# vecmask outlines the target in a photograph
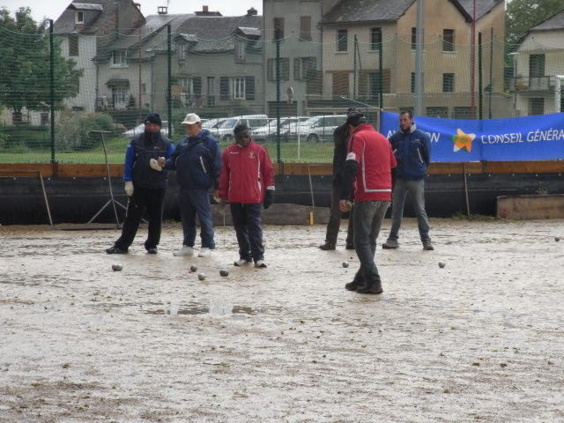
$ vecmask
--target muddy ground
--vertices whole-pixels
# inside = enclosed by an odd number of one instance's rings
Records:
[[[325,226],[267,226],[265,232],[268,269],[234,268],[231,264],[237,257],[233,228],[217,227],[217,249],[210,258],[176,258],[171,253],[181,245],[179,224],[166,225],[158,256],[144,254],[142,229],[128,256],[108,256],[104,251],[118,235],[118,230],[54,230],[47,227],[0,227],[0,422],[499,422],[564,422],[564,221],[476,221],[432,219],[432,234],[436,251],[422,251],[414,220],[408,220],[402,229],[401,249],[376,251],[385,293],[376,297],[347,292],[343,287],[359,266],[353,253],[344,249],[344,233],[337,251],[325,252],[316,248],[324,239]],[[122,271],[112,271],[112,263],[124,266]],[[229,269],[228,277],[219,276],[220,269]],[[197,273],[204,273],[207,279],[200,281]],[[386,219],[383,236],[391,223]]]

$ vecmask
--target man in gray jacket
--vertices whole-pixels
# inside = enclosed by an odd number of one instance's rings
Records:
[[[425,209],[424,180],[431,157],[431,147],[429,135],[415,128],[412,111],[402,111],[399,116],[400,130],[393,134],[389,139],[398,164],[395,170],[395,178],[392,201],[392,226],[387,241],[381,246],[385,249],[395,249],[399,247],[399,231],[402,221],[406,197],[409,192],[412,196],[415,213],[417,218],[420,237],[424,250],[434,250],[429,233],[429,226],[428,217]]]

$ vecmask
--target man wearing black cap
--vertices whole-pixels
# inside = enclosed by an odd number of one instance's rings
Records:
[[[113,247],[106,249],[107,254],[127,254],[128,250],[134,239],[143,216],[146,210],[149,219],[148,236],[144,244],[147,254],[157,254],[157,246],[160,240],[163,204],[167,185],[167,174],[158,164],[157,159],[161,156],[168,158],[175,149],[168,138],[161,134],[162,121],[160,115],[156,113],[149,113],[144,120],[145,128],[144,132],[134,137],[128,146],[125,157],[124,172],[125,190],[128,197],[128,205],[121,236],[115,243]]]
[[[335,129],[333,134],[334,142],[333,169],[332,192],[330,212],[330,216],[326,231],[325,243],[318,247],[323,250],[335,250],[341,222],[342,213],[339,208],[339,196],[341,192],[343,180],[343,174],[347,152],[347,141],[349,137],[349,133],[350,125],[346,122]],[[353,230],[352,213],[349,211],[349,220],[346,239],[346,249],[354,249],[353,242]],[[356,108],[352,107],[347,110],[347,116],[352,113],[357,112],[361,112]]]
[[[252,141],[249,128],[244,124],[239,124],[234,129],[235,143],[225,148],[222,157],[222,167],[220,177],[219,187],[214,197],[229,201],[231,214],[239,248],[239,260],[234,262],[234,266],[243,266],[254,262],[256,268],[267,268],[264,258],[265,249],[263,242],[262,217],[263,210],[269,208],[274,201],[275,179],[272,163],[266,148]]]
[[[396,160],[389,142],[368,123],[362,113],[350,113],[347,122],[350,126],[350,137],[343,178],[343,185],[339,205],[342,212],[347,211],[350,207],[351,191],[354,183],[354,198],[353,217],[354,227],[354,246],[360,263],[360,267],[352,282],[346,284],[345,289],[364,294],[379,294],[383,292],[380,276],[375,262],[376,242],[384,216],[391,203],[392,187],[392,178],[391,171],[396,165]]]

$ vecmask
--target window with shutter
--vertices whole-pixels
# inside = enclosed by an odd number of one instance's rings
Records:
[[[229,78],[227,77],[220,77],[220,99],[223,100],[229,100]]]
[[[312,33],[311,29],[312,25],[311,26],[312,19],[311,21],[311,16],[301,16],[300,19],[300,38],[304,40],[312,40]]]
[[[455,50],[454,47],[454,42],[455,30],[453,29],[443,29],[443,51],[448,52],[452,52]]]
[[[347,52],[348,50],[348,30],[346,29],[341,29],[337,31],[337,51],[340,52]]]
[[[69,37],[69,56],[75,56],[73,57],[79,56],[79,38],[78,34],[70,34]]]
[[[275,31],[274,35],[274,39],[283,39],[284,37],[284,18],[282,17],[275,17],[274,20],[274,29]]]
[[[255,81],[254,77],[250,76],[249,75],[246,79],[245,90],[245,94],[246,100],[254,100],[255,98]]]
[[[194,95],[198,97],[198,98],[201,97],[202,93],[202,82],[201,77],[194,77],[193,80],[193,89]]]
[[[375,51],[380,49],[382,41],[382,30],[380,27],[370,28],[370,50]]]
[[[343,95],[345,96],[349,96],[349,72],[335,72],[333,75],[333,96],[339,96]]]

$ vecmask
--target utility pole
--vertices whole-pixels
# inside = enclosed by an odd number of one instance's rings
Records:
[[[422,84],[423,62],[422,54],[423,48],[423,38],[424,34],[423,25],[423,16],[424,0],[417,0],[416,29],[416,41],[415,64],[415,85],[414,89],[415,93],[415,98],[414,111],[416,116],[421,116],[422,112],[422,102],[423,88]]]
[[[472,118],[475,119],[476,117],[475,91],[476,79],[476,22],[476,0],[473,0],[473,12],[471,30],[471,85],[470,90],[471,104],[471,108]]]
[[[280,127],[280,116],[281,112],[280,107],[281,93],[280,88],[281,66],[280,47],[282,35],[282,32],[280,28],[275,28],[276,57],[276,112],[277,130],[276,134],[277,154],[277,162],[280,163],[281,162]]]

